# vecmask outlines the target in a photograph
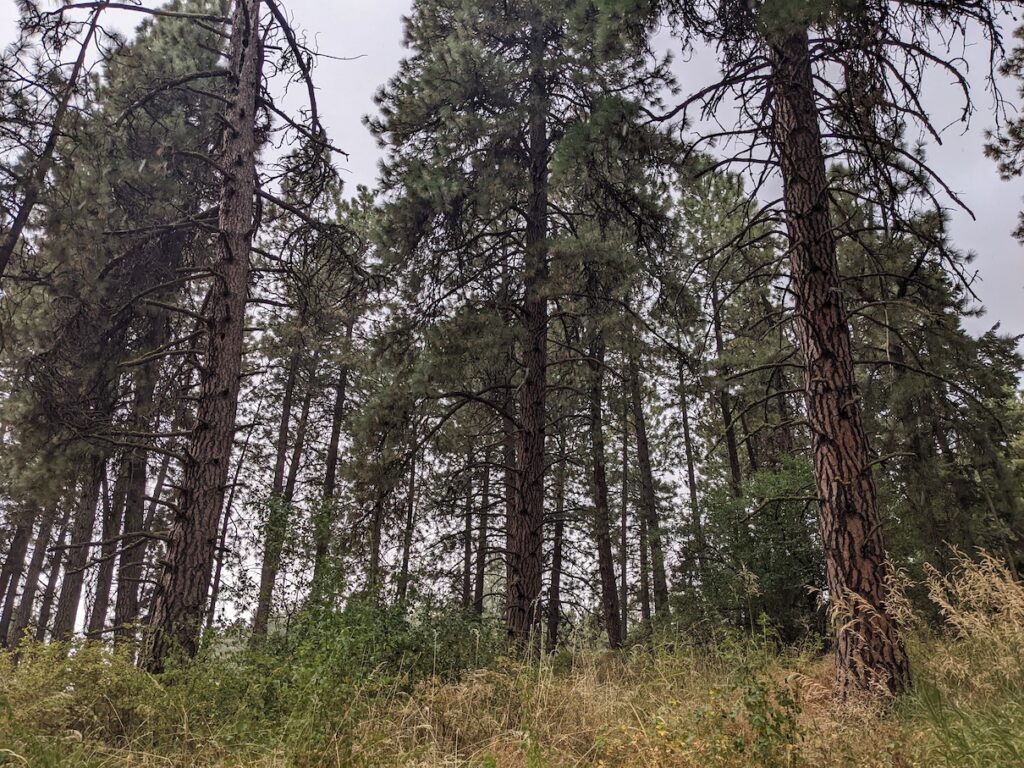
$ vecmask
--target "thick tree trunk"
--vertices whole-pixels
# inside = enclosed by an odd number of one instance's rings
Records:
[[[4,634],[0,625],[0,638],[7,637],[11,645],[16,646],[21,642],[32,619],[32,613],[42,571],[45,564],[47,551],[52,537],[53,525],[56,515],[56,507],[51,507],[44,514],[40,522],[40,528],[34,543],[32,554],[26,574],[19,605],[9,635]]]
[[[524,295],[521,315],[524,333],[522,355],[525,378],[522,388],[516,451],[516,482],[515,507],[508,523],[508,562],[510,577],[507,584],[506,623],[509,640],[520,649],[525,649],[540,618],[539,607],[542,590],[544,520],[548,307],[546,289],[548,270],[547,219],[548,197],[548,137],[547,133],[548,85],[545,73],[545,49],[544,30],[538,28],[533,31],[529,104],[530,119],[528,143],[530,190],[526,208],[524,278]]]
[[[121,542],[118,538],[121,528],[126,492],[128,466],[124,465],[125,457],[119,470],[112,494],[107,493],[105,476],[102,485],[102,495],[101,499],[103,512],[102,533],[102,540],[92,607],[87,625],[86,634],[91,639],[100,639],[106,626],[117,552]]]
[[[835,608],[837,680],[839,694],[880,689],[896,695],[910,687],[909,657],[887,608],[889,567],[883,542],[868,447],[854,371],[849,323],[843,298],[830,213],[829,194],[807,33],[801,29],[771,40],[772,98],[776,146],[782,171],[791,260],[797,337],[804,357],[807,417],[811,435],[817,490],[820,501],[820,529],[826,563],[829,598]]]
[[[664,551],[664,545],[659,516],[646,427],[646,417],[644,413],[639,369],[635,357],[630,356],[628,363],[628,375],[633,418],[637,447],[637,459],[640,476],[640,501],[641,513],[645,520],[648,543],[650,550],[650,562],[652,574],[654,605],[656,613],[668,613],[668,591]]]
[[[90,458],[88,469],[84,475],[79,501],[75,513],[68,553],[65,559],[66,564],[55,616],[52,637],[57,642],[69,640],[73,635],[81,598],[83,583],[90,550],[101,483],[105,470],[105,459],[97,453]]]
[[[620,648],[623,640],[619,597],[615,574],[610,531],[611,525],[605,451],[603,406],[605,354],[605,346],[602,330],[596,329],[588,357],[590,372],[590,387],[589,398],[592,488],[594,505],[593,534],[597,550],[598,571],[601,588],[602,614],[610,648]]]
[[[193,430],[183,475],[179,506],[175,513],[163,571],[154,598],[150,644],[146,665],[151,672],[162,671],[169,656],[178,651],[195,656],[206,607],[235,426],[242,360],[246,300],[254,222],[257,99],[261,84],[262,57],[260,31],[261,0],[235,0],[230,37],[231,86],[220,165],[224,172],[219,213],[218,257],[211,267],[214,283],[207,324],[206,353],[201,374],[196,424]]]

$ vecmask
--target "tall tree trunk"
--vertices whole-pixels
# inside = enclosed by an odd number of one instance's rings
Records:
[[[624,399],[623,406],[621,433],[622,446],[621,483],[620,536],[619,546],[620,570],[620,596],[622,639],[626,640],[628,636],[629,613],[628,604],[628,584],[629,542],[628,538],[629,526],[628,522],[629,492],[629,453],[628,430],[628,404]]]
[[[544,30],[539,26],[532,31],[529,109],[528,166],[530,185],[525,220],[524,296],[521,314],[524,334],[522,355],[525,375],[519,416],[520,428],[517,437],[515,509],[508,523],[508,563],[511,577],[507,585],[507,631],[510,642],[524,650],[540,620],[539,607],[542,591],[545,477],[546,460],[545,447],[546,419],[548,307],[546,292],[548,271],[547,213],[548,203],[548,85],[545,70],[546,43]]]
[[[552,560],[547,611],[547,641],[549,649],[554,649],[558,644],[561,619],[561,582],[563,567],[565,483],[566,484],[564,460],[563,458],[556,473],[555,484],[555,516],[552,543]]]
[[[854,372],[849,322],[843,298],[830,213],[829,192],[815,94],[807,30],[785,33],[770,41],[775,139],[782,172],[791,261],[797,335],[804,359],[806,404],[820,508],[820,525],[830,599],[839,610],[836,621],[837,684],[840,694],[881,688],[894,695],[908,689],[912,678],[905,648],[886,606],[889,570],[882,536],[867,440]]]
[[[721,362],[724,351],[724,342],[720,314],[721,310],[717,284],[713,282],[711,287],[713,328],[717,356],[719,361],[719,374],[723,381],[718,384],[718,396],[722,419],[730,474],[730,488],[734,497],[739,498],[742,494],[742,474],[739,457],[737,436],[736,438],[731,396],[725,378],[729,371]]]
[[[8,643],[8,636],[17,600],[17,592],[22,573],[25,567],[25,561],[33,529],[33,522],[30,518],[17,526],[8,551],[0,578],[0,644],[0,648],[6,648]]]
[[[649,626],[652,615],[650,595],[650,574],[649,541],[646,518],[642,513],[639,517],[640,526],[639,538],[640,599],[641,605],[641,619],[644,626]]]
[[[381,495],[374,502],[371,512],[370,529],[370,555],[367,579],[367,590],[371,599],[380,601],[383,584],[382,563],[382,535],[384,508],[384,500]]]
[[[293,455],[291,461],[287,461],[292,406],[299,365],[299,352],[295,350],[290,360],[282,403],[282,413],[277,437],[275,469],[270,496],[268,500],[268,518],[264,533],[264,547],[258,598],[253,624],[253,637],[260,637],[266,634],[277,578],[281,565],[291,503],[298,471],[298,465],[303,447],[312,391],[312,386],[306,387],[296,428]],[[288,466],[287,481],[285,477],[286,462]]]
[[[414,454],[410,468],[409,485],[406,509],[406,517],[403,532],[401,563],[398,584],[398,603],[404,603],[407,598],[410,573],[411,549],[413,540],[415,525],[416,493],[416,458]]]
[[[118,566],[118,579],[114,618],[114,643],[124,642],[134,637],[134,624],[139,618],[139,593],[146,547],[146,501],[148,450],[137,446],[127,453],[128,474],[120,558]],[[154,361],[138,367],[135,378],[131,421],[139,432],[153,428],[154,397],[159,364]],[[152,317],[149,322],[147,350],[156,350],[163,344],[169,330],[166,318]],[[169,455],[164,454],[154,496],[159,496],[169,461]]]
[[[614,569],[610,529],[611,525],[603,425],[603,392],[605,357],[605,345],[602,331],[598,328],[595,332],[587,360],[590,371],[590,387],[589,398],[592,487],[594,504],[592,528],[597,551],[598,569],[601,588],[602,614],[610,648],[620,648],[623,641],[619,596]]]
[[[644,413],[639,369],[636,358],[631,355],[628,361],[628,375],[633,418],[637,447],[637,460],[640,473],[640,502],[641,512],[646,522],[646,529],[649,548],[653,587],[654,604],[656,612],[668,614],[668,592],[663,539],[660,523],[646,427],[646,418]]]
[[[474,507],[474,494],[475,490],[473,486],[471,469],[473,458],[472,448],[467,455],[466,468],[467,477],[466,502],[464,521],[463,542],[462,597],[462,605],[464,610],[469,611],[473,604],[473,559],[472,554]]]
[[[40,522],[40,528],[35,540],[31,557],[27,571],[20,601],[9,636],[3,630],[3,626],[0,626],[0,639],[6,636],[11,644],[15,646],[21,642],[31,622],[33,608],[43,568],[45,564],[47,551],[52,537],[53,526],[56,516],[56,506],[46,509]]]
[[[230,51],[231,88],[220,165],[224,173],[219,211],[218,257],[211,267],[214,283],[208,316],[205,359],[201,373],[196,424],[192,432],[183,475],[180,497],[169,539],[165,566],[154,597],[150,645],[145,665],[152,672],[162,671],[169,656],[179,650],[189,656],[195,656],[206,605],[235,427],[242,359],[246,300],[254,222],[257,99],[261,84],[262,56],[260,36],[261,0],[235,0],[231,26]]]
[[[123,457],[112,495],[107,492],[106,476],[103,478],[101,499],[103,514],[101,545],[93,603],[86,629],[87,638],[101,639],[106,624],[118,548],[121,542],[118,537],[121,528],[128,477],[127,457]]]
[[[73,634],[80,603],[85,571],[87,566],[101,484],[105,471],[105,458],[95,452],[89,461],[89,466],[84,476],[79,500],[75,515],[58,603],[51,637],[57,642],[69,640]]]
[[[311,595],[314,600],[323,599],[327,575],[331,537],[336,511],[335,497],[337,472],[339,463],[340,439],[345,415],[349,372],[347,366],[342,366],[336,385],[330,435],[326,455],[323,497],[314,526],[315,545]],[[346,338],[351,341],[354,323],[350,322],[347,326]]]
[[[48,576],[40,606],[34,638],[38,642],[44,641],[48,627],[53,604],[59,579],[61,565],[64,557],[72,511],[76,504],[68,502],[65,506],[55,547],[51,552],[47,565]]]
[[[474,592],[473,605],[475,613],[479,616],[483,614],[485,595],[485,582],[488,553],[488,533],[490,506],[491,447],[485,451],[481,482],[481,500],[478,521],[477,545],[474,580]]]
[[[691,516],[691,526],[693,533],[698,575],[703,578],[705,572],[706,544],[701,516],[697,486],[695,460],[695,450],[692,438],[689,416],[686,380],[685,361],[679,360],[679,389],[680,409],[687,468],[688,498]]]

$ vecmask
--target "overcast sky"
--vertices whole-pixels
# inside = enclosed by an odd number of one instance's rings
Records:
[[[952,211],[952,235],[959,249],[977,253],[975,290],[988,311],[982,319],[969,321],[972,332],[982,331],[999,321],[1004,331],[1024,335],[1024,250],[1012,237],[1024,194],[1024,180],[1000,181],[993,162],[983,156],[984,132],[994,121],[985,111],[991,102],[982,90],[988,50],[980,43],[964,52],[975,80],[979,110],[966,133],[960,125],[950,127],[941,146],[929,146],[929,157],[951,188],[960,193],[977,218],[958,210]],[[351,154],[341,165],[347,188],[374,183],[380,151],[362,123],[362,116],[374,110],[372,95],[395,71],[402,54],[402,15],[409,12],[411,0],[285,0],[285,5],[323,53],[353,59],[348,61],[322,60],[316,73],[321,114],[335,144]],[[708,51],[677,62],[676,73],[687,93],[708,83],[715,74],[714,58]],[[956,120],[959,108],[955,91],[936,77],[925,87],[925,103],[939,117],[938,124]],[[0,0],[0,43],[5,44],[14,39],[16,11],[14,0]],[[122,30],[128,31],[138,15],[111,15]],[[1015,84],[1005,84],[1006,93],[1015,93]],[[658,39],[671,46],[667,34]]]

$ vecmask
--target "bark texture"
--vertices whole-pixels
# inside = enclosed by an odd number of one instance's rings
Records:
[[[605,345],[602,330],[596,329],[588,356],[588,365],[590,369],[589,416],[592,487],[594,510],[592,524],[593,535],[597,551],[598,568],[601,591],[602,616],[610,648],[620,648],[623,642],[622,618],[611,543],[611,521],[605,451],[603,408],[605,353]]]
[[[911,681],[908,657],[896,627],[886,608],[888,565],[883,542],[860,399],[854,375],[849,322],[842,295],[834,232],[831,224],[828,186],[814,87],[808,37],[804,29],[771,40],[773,110],[776,147],[782,171],[795,303],[796,330],[805,365],[805,397],[820,508],[820,530],[825,555],[829,597],[836,609],[836,669],[839,694],[882,689],[893,695],[908,689]]]
[[[97,453],[90,458],[88,468],[84,476],[72,527],[71,537],[54,620],[52,639],[58,642],[70,639],[73,634],[81,597],[85,570],[87,566],[101,484],[105,469],[105,459]]]
[[[509,640],[522,650],[527,646],[540,618],[539,602],[542,594],[547,366],[548,304],[546,293],[548,268],[547,224],[548,210],[548,85],[545,73],[545,43],[543,29],[534,29],[531,47],[530,119],[528,142],[528,163],[530,190],[526,208],[525,237],[524,294],[521,316],[524,330],[522,355],[525,379],[522,388],[516,450],[516,489],[513,512],[508,522],[508,578],[506,601],[506,623]]]
[[[152,672],[162,671],[171,653],[180,652],[192,657],[196,652],[207,600],[235,426],[242,357],[246,298],[254,224],[255,164],[257,144],[255,132],[257,98],[260,89],[262,62],[259,21],[262,0],[236,0],[233,9],[230,42],[231,89],[226,114],[220,165],[224,173],[219,211],[219,245],[216,260],[211,266],[213,285],[207,322],[206,353],[200,381],[196,423],[192,431],[179,501],[172,524],[165,565],[154,597],[151,634],[145,666]]]
[[[628,373],[634,430],[636,439],[637,461],[640,477],[640,509],[645,522],[647,542],[650,552],[651,578],[655,613],[668,613],[668,591],[664,551],[664,545],[653,475],[642,395],[639,367],[635,357],[630,357],[628,364]]]

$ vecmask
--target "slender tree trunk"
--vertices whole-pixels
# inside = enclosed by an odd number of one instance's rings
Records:
[[[258,600],[253,625],[253,633],[256,638],[266,635],[277,577],[280,570],[299,465],[304,447],[306,428],[312,393],[311,383],[306,386],[295,431],[294,447],[285,480],[285,470],[292,405],[299,364],[299,354],[296,350],[291,359],[283,400],[282,412],[277,441],[277,457],[271,494],[268,501],[269,511],[264,540],[264,549]]]
[[[0,593],[0,639],[0,648],[6,648],[8,644],[8,637],[17,599],[17,592],[22,573],[25,567],[25,561],[33,529],[33,523],[31,518],[17,526],[9,548],[0,580],[0,586],[4,587]]]
[[[561,582],[563,567],[564,525],[565,477],[564,463],[560,463],[555,480],[555,512],[554,529],[552,541],[552,560],[547,611],[547,639],[549,648],[554,649],[558,644],[561,619]]]
[[[86,635],[91,639],[100,639],[106,626],[109,605],[118,548],[122,545],[122,541],[117,538],[121,528],[128,477],[127,456],[119,469],[112,495],[107,492],[105,475],[102,484],[101,506],[103,510],[102,539],[93,604],[87,624]]]
[[[730,475],[730,488],[734,497],[738,498],[742,496],[742,474],[739,457],[738,446],[735,430],[731,396],[724,380],[718,387],[718,397],[722,418]],[[711,287],[712,297],[712,317],[716,351],[719,362],[720,374],[723,378],[728,374],[728,369],[721,365],[721,361],[724,351],[724,343],[720,315],[721,310],[717,284],[713,283]]]
[[[371,513],[370,528],[370,558],[367,583],[369,596],[373,599],[380,601],[383,584],[382,563],[382,533],[384,509],[384,500],[381,496],[374,501]]]
[[[532,31],[528,153],[530,191],[526,207],[524,279],[524,296],[521,314],[524,334],[522,354],[525,377],[519,415],[520,427],[517,437],[515,509],[508,523],[508,558],[510,577],[507,586],[507,630],[510,641],[521,650],[525,649],[540,619],[539,606],[542,590],[545,477],[546,458],[545,449],[546,418],[548,306],[546,292],[548,269],[547,221],[548,195],[548,86],[545,70],[546,47],[543,28],[538,27]]]
[[[196,424],[191,437],[179,501],[167,549],[166,564],[153,599],[151,641],[145,666],[152,672],[162,671],[169,656],[179,650],[190,656],[195,655],[207,601],[234,432],[240,382],[251,245],[254,232],[254,214],[257,100],[261,84],[262,56],[260,36],[261,0],[235,0],[230,36],[231,89],[220,165],[224,172],[219,213],[218,259],[210,266],[215,286],[210,303],[204,364],[201,372]]]
[[[340,439],[346,408],[347,388],[349,373],[347,366],[343,366],[339,373],[335,391],[335,398],[332,416],[331,429],[325,461],[325,472],[322,501],[315,523],[315,546],[311,594],[314,600],[321,600],[324,595],[332,532],[336,511],[335,497],[337,472],[339,463]],[[350,322],[347,327],[346,339],[351,341],[354,323]]]
[[[53,640],[59,642],[69,640],[73,635],[81,598],[83,583],[90,550],[89,542],[92,538],[101,483],[105,470],[105,460],[100,454],[94,454],[91,458],[82,485],[81,494],[75,514],[69,551],[65,559],[66,563],[52,631]]]
[[[610,648],[621,648],[623,637],[619,598],[614,568],[610,530],[611,526],[603,425],[603,392],[605,357],[605,345],[602,331],[598,328],[594,332],[594,336],[588,356],[588,365],[590,369],[590,386],[589,399],[592,487],[594,504],[593,533],[597,551],[598,569],[601,588],[602,614]]]
[[[401,565],[398,583],[398,603],[404,603],[407,599],[410,570],[411,552],[415,526],[416,492],[416,460],[414,455],[411,463],[408,494],[406,508],[406,518],[403,532]]]
[[[849,322],[843,298],[830,213],[829,191],[814,88],[809,41],[805,29],[771,39],[772,101],[776,144],[784,183],[784,197],[789,235],[797,337],[804,357],[806,403],[820,507],[820,524],[830,600],[837,607],[836,626],[837,685],[840,695],[880,688],[894,695],[907,690],[911,681],[908,656],[887,608],[889,568],[882,536],[867,440],[854,372]]]
[[[646,517],[642,513],[639,517],[640,526],[639,537],[640,599],[642,623],[648,627],[652,616],[650,594],[649,540]]]
[[[50,507],[44,514],[40,522],[40,528],[34,544],[32,554],[27,571],[20,601],[9,636],[3,634],[3,627],[0,625],[0,638],[7,636],[11,645],[16,646],[23,640],[25,633],[31,622],[33,608],[39,584],[39,580],[46,560],[46,555],[52,536],[53,526],[56,516],[56,507]]]
[[[680,409],[687,468],[688,498],[691,516],[691,526],[693,533],[696,552],[696,563],[699,577],[703,579],[705,572],[706,544],[701,516],[697,486],[695,462],[695,454],[690,425],[686,384],[685,365],[684,361],[679,360],[679,387]]]
[[[485,594],[485,582],[488,553],[488,534],[490,503],[491,450],[489,446],[484,457],[484,465],[482,469],[481,488],[481,500],[478,521],[477,545],[474,580],[474,592],[473,605],[475,613],[479,616],[483,614]]]
[[[628,606],[628,586],[629,542],[628,538],[629,458],[628,425],[628,404],[624,400],[622,418],[622,459],[620,527],[619,555],[620,559],[620,601],[622,621],[622,635],[624,642],[628,636],[629,611]]]
[[[120,544],[122,548],[119,559],[117,591],[114,616],[114,643],[130,640],[135,636],[134,626],[139,617],[139,594],[147,541],[144,535],[132,535],[150,533],[146,528],[146,504],[148,451],[143,448],[133,448],[127,453],[128,473],[123,530],[124,537]],[[134,396],[131,421],[139,431],[152,429],[155,389],[159,365],[155,361],[138,367],[134,385]],[[159,349],[168,334],[168,324],[165,318],[155,317],[150,319],[147,343],[147,350]],[[158,497],[167,471],[170,456],[164,453],[154,497]]]
[[[98,28],[99,17],[106,4],[104,1],[95,8],[88,21],[85,36],[64,90],[61,94],[52,120],[48,137],[29,174],[21,204],[14,215],[10,228],[4,235],[0,245],[0,281],[2,281],[12,256],[42,191],[53,160],[53,156],[62,133],[64,121],[84,69],[88,55],[88,50]]]
[[[466,456],[467,476],[466,504],[464,519],[463,544],[462,589],[462,605],[464,610],[469,611],[473,604],[473,559],[472,555],[474,507],[473,503],[475,490],[472,481],[472,475],[469,469],[473,460],[473,453],[472,448]]]
[[[34,638],[38,642],[43,642],[47,631],[58,582],[68,536],[72,510],[76,505],[72,503],[66,503],[55,547],[50,554],[47,564],[48,579],[40,605]]]
[[[628,372],[632,411],[637,447],[637,460],[640,473],[640,499],[641,513],[645,519],[652,573],[654,604],[656,612],[668,614],[668,593],[663,538],[660,523],[646,427],[646,418],[644,414],[639,370],[635,357],[631,356],[628,362]]]

